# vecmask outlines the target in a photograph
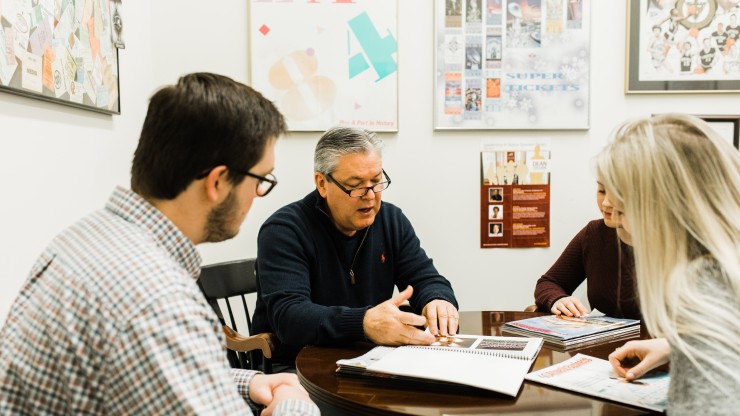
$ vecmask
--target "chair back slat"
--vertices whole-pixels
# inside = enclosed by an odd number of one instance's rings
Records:
[[[241,297],[243,307],[246,312],[246,318],[249,334],[253,334],[252,329],[252,323],[250,314],[248,312],[248,307],[246,302],[246,298],[243,294]]]
[[[240,296],[241,298],[249,334],[252,334],[252,323],[245,295],[256,293],[257,289],[256,273],[255,269],[256,259],[252,258],[203,266],[198,281],[199,286],[221,321],[225,323],[219,307],[217,301],[223,299],[226,305],[232,330],[237,331],[236,322],[229,298]],[[236,353],[230,350],[227,355],[232,366],[245,369],[258,369],[258,362],[262,361],[262,370],[271,373],[271,362],[257,351],[241,352]],[[235,305],[236,310],[239,306]]]
[[[248,259],[203,266],[201,270],[200,281],[204,291],[210,298],[222,299],[252,293],[256,293],[256,289],[255,259]]]
[[[235,330],[237,330],[237,328],[233,311],[229,302],[227,298],[225,301],[227,308],[230,320],[231,325],[230,327]],[[251,330],[250,333],[251,335]]]

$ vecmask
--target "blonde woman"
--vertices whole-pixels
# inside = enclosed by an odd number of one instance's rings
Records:
[[[654,367],[670,361],[671,381],[668,399],[668,410],[670,415],[697,414],[736,414],[740,408],[740,317],[740,153],[721,138],[703,121],[690,116],[670,114],[623,123],[617,130],[613,141],[597,157],[597,174],[604,185],[616,211],[615,220],[631,234],[636,262],[636,277],[642,313],[649,331],[657,339],[629,342],[608,356],[616,372],[628,380],[638,378]]]

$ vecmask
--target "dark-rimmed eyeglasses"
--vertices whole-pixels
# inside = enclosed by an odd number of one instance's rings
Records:
[[[379,193],[383,191],[389,187],[391,183],[391,180],[387,174],[383,169],[382,172],[386,180],[378,183],[372,186],[366,187],[360,187],[349,189],[346,188],[333,178],[330,173],[325,174],[328,180],[336,185],[336,186],[350,197],[353,198],[360,198],[365,196],[371,190],[375,193]]]
[[[238,174],[251,177],[257,179],[258,181],[256,189],[256,196],[263,197],[270,193],[275,186],[276,186],[278,182],[275,176],[271,173],[269,173],[265,176],[261,176],[247,171],[234,168],[229,168],[234,172]],[[196,177],[196,179],[201,179],[205,177],[209,174],[212,169],[209,169]]]
[[[247,171],[243,171],[235,169],[231,169],[235,172],[247,176],[252,177],[258,180],[256,191],[257,196],[263,197],[270,193],[274,188],[278,182],[275,176],[271,172],[264,176],[257,175]]]

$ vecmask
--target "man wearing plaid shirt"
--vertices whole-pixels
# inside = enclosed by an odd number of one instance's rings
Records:
[[[220,75],[201,73],[183,76],[176,85],[159,90],[151,99],[132,167],[131,189],[116,188],[105,207],[80,221],[56,237],[36,262],[0,333],[0,414],[246,414],[264,404],[265,414],[314,415],[319,412],[293,374],[264,375],[256,372],[229,368],[224,351],[225,341],[219,321],[195,284],[202,263],[195,244],[226,240],[236,235],[255,197],[266,195],[277,182],[272,174],[275,141],[286,129],[283,117],[271,103],[251,88]]]

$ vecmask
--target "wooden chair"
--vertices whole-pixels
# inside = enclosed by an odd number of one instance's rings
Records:
[[[533,304],[528,306],[523,310],[526,312],[535,312],[538,310],[537,305]]]
[[[255,265],[256,259],[246,259],[203,266],[201,272],[198,283],[206,298],[220,318],[227,341],[227,347],[230,351],[229,360],[232,365],[240,368],[256,370],[260,361],[262,365],[261,370],[266,373],[272,373],[272,368],[270,360],[279,345],[279,339],[272,333],[252,334],[252,324],[246,300],[246,295],[256,293],[256,280]],[[238,332],[230,298],[239,297],[243,306],[249,335],[244,335]],[[221,309],[217,303],[222,298],[225,302],[229,317],[230,325],[226,324]],[[261,351],[261,361],[255,352]]]

